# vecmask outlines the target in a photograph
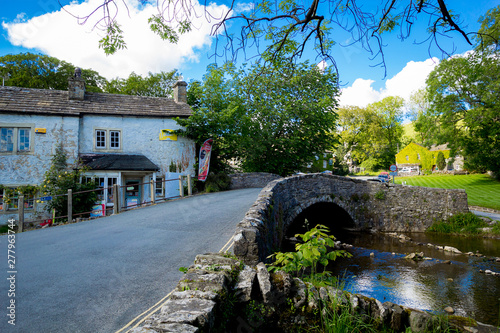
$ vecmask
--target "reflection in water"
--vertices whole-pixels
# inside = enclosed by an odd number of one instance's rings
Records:
[[[349,250],[354,256],[349,259],[338,259],[329,268],[334,274],[343,278],[347,290],[375,298],[382,302],[388,301],[410,307],[442,314],[445,307],[452,306],[458,315],[471,317],[481,322],[493,325],[499,325],[500,297],[500,277],[485,274],[478,271],[488,269],[500,273],[500,264],[480,258],[454,254],[432,249],[424,245],[403,244],[396,239],[379,234],[350,234],[336,235],[337,239],[356,247]],[[494,251],[500,245],[500,241],[485,241],[486,247],[481,246],[481,239],[470,241],[475,244],[471,245],[464,238],[454,239],[448,236],[444,239],[435,236],[427,240],[423,234],[419,234],[419,242],[454,246],[464,251],[477,251],[492,256],[488,251]],[[424,252],[425,256],[433,259],[416,262],[404,259],[405,253]],[[452,264],[445,264],[443,260],[451,260]],[[369,254],[374,252],[374,258]],[[497,249],[496,256],[500,254]],[[415,235],[410,236],[415,239]]]

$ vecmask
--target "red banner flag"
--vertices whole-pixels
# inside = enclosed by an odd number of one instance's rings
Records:
[[[213,139],[209,139],[205,141],[200,149],[199,160],[199,167],[198,180],[202,181],[204,182],[208,176],[210,159],[212,147],[212,145]]]

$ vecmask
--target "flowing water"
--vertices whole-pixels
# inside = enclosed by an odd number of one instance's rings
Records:
[[[489,270],[500,273],[500,263],[488,259],[500,256],[500,240],[496,239],[470,238],[421,234],[407,234],[414,242],[401,243],[398,239],[382,234],[346,233],[335,233],[337,240],[355,246],[349,250],[354,256],[348,259],[338,259],[328,268],[334,275],[342,277],[346,290],[375,298],[382,302],[388,301],[398,304],[435,313],[444,313],[444,307],[451,306],[457,315],[471,317],[480,322],[500,327],[500,276],[487,275],[479,271]],[[473,257],[462,254],[455,254],[428,247],[427,243],[452,246],[465,253],[478,251],[486,257]],[[430,259],[417,262],[404,258],[405,254],[422,251]],[[450,265],[444,262],[450,260]]]

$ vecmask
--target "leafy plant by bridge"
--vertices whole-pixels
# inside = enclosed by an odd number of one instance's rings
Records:
[[[303,234],[296,234],[295,237],[300,237],[304,243],[296,244],[296,252],[276,252],[267,258],[275,258],[275,261],[267,269],[272,272],[279,270],[294,274],[303,278],[306,271],[309,271],[311,279],[320,279],[329,275],[326,269],[330,261],[334,261],[339,257],[351,257],[351,254],[343,250],[332,250],[335,246],[335,237],[328,234],[329,230],[326,226],[320,224]],[[318,269],[318,264],[323,265],[323,269],[320,273]]]

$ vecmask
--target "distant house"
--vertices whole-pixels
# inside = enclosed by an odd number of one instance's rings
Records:
[[[41,183],[51,163],[51,159],[56,147],[62,143],[63,148],[68,157],[68,162],[72,164],[79,160],[91,169],[87,177],[94,177],[99,185],[104,188],[114,184],[135,186],[136,184],[169,177],[170,173],[183,174],[194,174],[195,145],[192,140],[171,135],[170,131],[179,129],[174,117],[190,117],[192,110],[186,103],[186,82],[178,81],[174,87],[174,99],[132,96],[123,95],[85,92],[85,83],[77,69],[74,77],[70,78],[68,91],[33,89],[14,87],[0,87],[0,183],[3,189],[0,194],[0,223],[5,222],[17,213],[16,203],[6,204],[2,200],[7,188],[14,188],[24,185],[37,185]],[[130,197],[121,198],[125,201],[132,198],[138,202],[147,201],[150,191],[130,191]],[[102,198],[105,204],[112,205],[112,192],[106,190]],[[35,203],[26,209],[36,215],[38,210]],[[155,192],[160,196],[164,190],[160,182]]]
[[[316,155],[314,161],[308,165],[307,166],[307,172],[315,172],[332,171],[333,169],[334,159],[335,157],[332,151],[327,151],[322,154],[318,156],[319,155]]]
[[[449,155],[451,151],[446,144],[431,147],[430,149],[415,143],[410,143],[397,154],[396,155],[396,165],[398,166],[398,170],[402,170],[404,168],[410,168],[418,173],[422,170],[431,170],[433,171],[437,169],[436,165],[437,155],[442,152],[447,164],[446,169],[450,171],[453,170],[463,170],[463,158],[460,156],[453,157]]]

